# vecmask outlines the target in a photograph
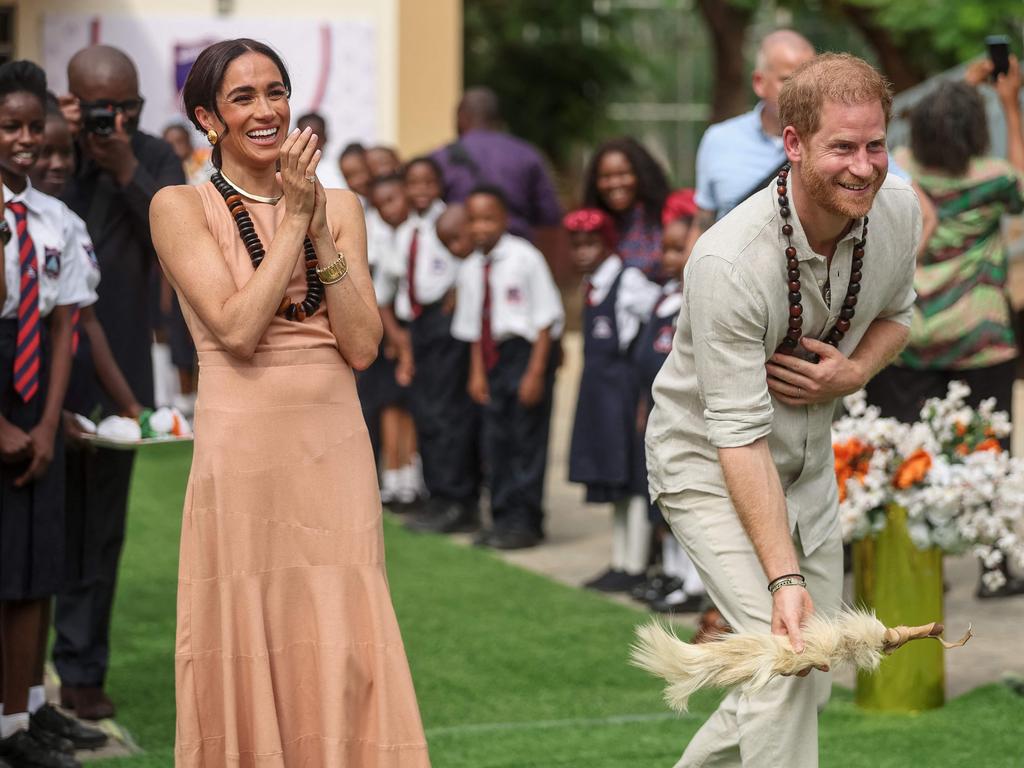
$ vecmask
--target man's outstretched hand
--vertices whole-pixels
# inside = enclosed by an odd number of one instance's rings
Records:
[[[846,356],[836,348],[816,339],[801,337],[801,343],[808,352],[816,354],[820,358],[818,363],[812,363],[793,355],[776,353],[766,362],[767,384],[772,395],[785,404],[793,406],[826,403],[859,390],[866,384],[867,377],[859,364]]]

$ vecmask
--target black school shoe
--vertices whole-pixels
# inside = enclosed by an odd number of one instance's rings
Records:
[[[0,741],[0,758],[6,759],[13,768],[81,768],[80,763],[72,756],[45,746],[36,739],[26,730],[22,730]]]
[[[411,519],[406,523],[405,527],[413,531],[431,533],[471,533],[479,530],[479,515],[478,508],[474,505],[460,503],[452,501],[433,500],[425,512]]]
[[[67,716],[48,703],[42,707],[30,717],[30,731],[38,738],[39,733],[51,734],[71,744],[73,749],[80,749],[91,750],[103,747],[108,742],[108,736],[101,730],[87,726],[76,719]]]
[[[499,550],[516,550],[530,548],[539,545],[542,537],[528,530],[514,529],[503,530],[494,528],[487,537],[485,545]]]
[[[655,612],[668,614],[695,613],[700,611],[704,603],[704,595],[688,595],[680,586],[680,588],[650,603],[650,608]]]
[[[657,574],[630,590],[630,595],[638,601],[649,604],[664,597],[682,586],[681,580],[676,577],[668,576],[664,574]]]
[[[608,570],[583,584],[583,588],[609,593],[629,592],[636,586],[645,582],[647,578],[642,574],[632,575],[620,570],[608,569]]]

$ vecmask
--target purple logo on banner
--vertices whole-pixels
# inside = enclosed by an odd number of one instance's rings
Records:
[[[207,38],[200,42],[186,43],[174,43],[174,63],[176,92],[180,95],[187,77],[198,55],[207,47],[217,41],[213,39]]]

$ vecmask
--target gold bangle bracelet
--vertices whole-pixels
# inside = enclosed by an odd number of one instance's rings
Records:
[[[327,266],[322,268],[318,266],[316,269],[317,277],[323,285],[330,285],[340,282],[348,273],[347,263],[343,254],[339,252],[336,260]]]

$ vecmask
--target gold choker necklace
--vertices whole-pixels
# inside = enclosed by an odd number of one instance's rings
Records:
[[[257,195],[247,191],[233,181],[220,169],[219,173],[236,191],[245,197],[257,202],[275,205],[284,195],[279,195],[271,197]]]

